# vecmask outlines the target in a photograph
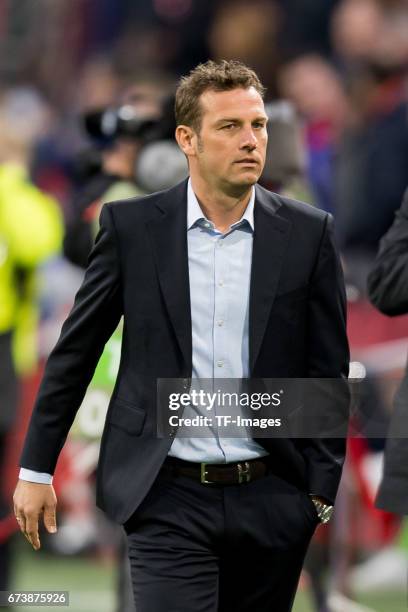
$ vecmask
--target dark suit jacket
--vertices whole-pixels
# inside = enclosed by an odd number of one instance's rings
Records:
[[[368,279],[368,290],[369,296],[374,305],[383,313],[391,316],[404,314],[408,313],[408,190],[406,190],[401,208],[397,211],[394,222],[381,241],[378,254]],[[385,453],[384,472],[376,500],[376,507],[400,514],[408,514],[408,363],[403,380],[394,399],[394,408],[387,438]]]
[[[97,484],[97,504],[118,522],[126,521],[146,495],[171,446],[172,439],[158,439],[156,433],[156,378],[182,378],[187,388],[192,371],[192,343],[186,223],[187,183],[183,182],[173,189],[148,196],[105,205],[101,214],[100,229],[83,282],[57,344],[48,361],[22,454],[21,465],[29,469],[52,473],[61,449],[104,346],[123,314],[124,328],[120,368],[108,412],[101,445]],[[256,185],[255,218],[249,315],[251,377],[348,377],[348,347],[345,329],[345,298],[340,264],[333,245],[330,216],[307,205],[278,196]],[[345,449],[345,440],[293,440],[264,438],[258,440],[270,453],[277,472],[301,488],[334,500],[340,477]]]

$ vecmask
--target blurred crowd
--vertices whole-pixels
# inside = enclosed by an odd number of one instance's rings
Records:
[[[392,378],[402,367],[403,357],[397,341],[408,336],[405,318],[393,327],[366,303],[366,280],[380,241],[392,222],[408,183],[408,5],[406,0],[143,0],[21,0],[0,3],[0,362],[0,472],[8,473],[0,503],[0,590],[7,588],[10,544],[15,527],[10,518],[8,482],[15,482],[17,451],[43,360],[55,341],[64,315],[70,307],[97,230],[102,203],[170,187],[188,175],[185,160],[173,142],[172,98],[178,78],[200,62],[209,59],[240,59],[255,69],[267,88],[266,101],[270,119],[267,167],[261,180],[266,187],[300,198],[333,214],[345,270],[349,300],[351,356],[364,370]],[[352,466],[347,468],[339,505],[343,512],[329,535],[321,535],[306,564],[317,611],[327,611],[327,578],[322,580],[322,569],[331,558],[331,584],[341,601],[332,598],[330,610],[347,611],[345,602],[353,592],[350,570],[358,556],[342,517],[351,515],[359,504],[361,515],[370,516],[377,532],[371,544],[357,533],[357,546],[367,551],[394,544],[402,524],[372,508],[374,482],[379,469],[370,465],[383,447],[380,434],[351,449]],[[70,553],[101,544],[92,527],[76,546],[71,537],[59,543],[59,553],[71,545]],[[370,396],[380,413],[389,410],[389,386],[370,384]],[[92,524],[90,495],[82,494],[80,512],[67,494],[69,512]],[[126,567],[120,573],[120,612],[129,612],[126,601]],[[76,476],[91,487],[94,458],[87,453],[88,467]],[[389,344],[398,352],[389,368],[378,346]],[[119,557],[124,558],[120,545],[112,544]],[[332,559],[333,541],[339,553]]]
[[[339,239],[342,249],[372,256],[378,241],[390,224],[407,182],[406,68],[408,53],[408,9],[404,0],[227,0],[154,0],[137,3],[126,0],[26,1],[19,3],[3,3],[1,13],[3,55],[1,61],[2,88],[5,93],[11,88],[16,99],[14,113],[27,115],[42,113],[42,125],[33,145],[30,169],[35,183],[56,197],[66,219],[70,219],[78,186],[83,180],[79,166],[92,160],[78,157],[89,141],[82,130],[79,119],[85,111],[137,103],[145,106],[137,112],[158,115],[164,97],[170,95],[179,76],[207,57],[239,59],[254,67],[267,87],[267,101],[290,100],[299,114],[306,156],[304,168],[313,203],[336,214]]]

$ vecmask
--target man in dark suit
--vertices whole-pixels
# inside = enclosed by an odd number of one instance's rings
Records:
[[[304,204],[270,193],[256,184],[264,165],[267,137],[262,85],[254,72],[238,62],[201,64],[180,82],[176,97],[177,141],[189,161],[190,179],[170,190],[139,199],[104,205],[100,228],[84,280],[58,342],[49,359],[31,421],[21,461],[22,469],[14,498],[17,521],[35,549],[39,547],[38,518],[43,511],[46,528],[55,530],[55,497],[50,480],[61,449],[104,345],[123,314],[124,328],[120,369],[107,415],[98,468],[97,503],[110,517],[124,525],[128,538],[134,593],[138,612],[263,611],[285,612],[291,609],[305,552],[316,525],[330,516],[340,478],[346,441],[338,438],[226,438],[213,426],[210,437],[182,437],[174,427],[168,437],[157,437],[157,379],[177,379],[178,390],[189,391],[191,379],[337,378],[345,381],[348,374],[348,347],[345,329],[345,302],[341,268],[333,243],[330,216]]]
[[[402,204],[396,214],[394,222],[382,239],[377,257],[368,278],[368,293],[373,304],[383,313],[390,316],[395,316],[408,313],[408,188],[405,192]],[[375,502],[377,507],[397,514],[408,514],[408,411],[407,407],[408,393],[408,363],[405,373],[394,399],[393,411],[386,441],[383,475]]]

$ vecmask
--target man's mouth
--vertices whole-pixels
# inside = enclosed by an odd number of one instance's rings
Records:
[[[243,158],[245,159],[238,160],[234,163],[238,163],[238,164],[251,166],[259,164],[258,163],[258,161],[252,158]]]

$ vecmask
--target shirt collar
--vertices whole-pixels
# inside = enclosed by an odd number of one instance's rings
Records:
[[[203,213],[196,196],[193,190],[190,177],[188,181],[187,196],[187,230],[191,229],[198,221],[203,220],[208,221]],[[252,188],[250,199],[244,213],[239,221],[231,225],[232,229],[237,227],[240,223],[246,221],[254,232],[254,214],[255,192],[254,186]]]

